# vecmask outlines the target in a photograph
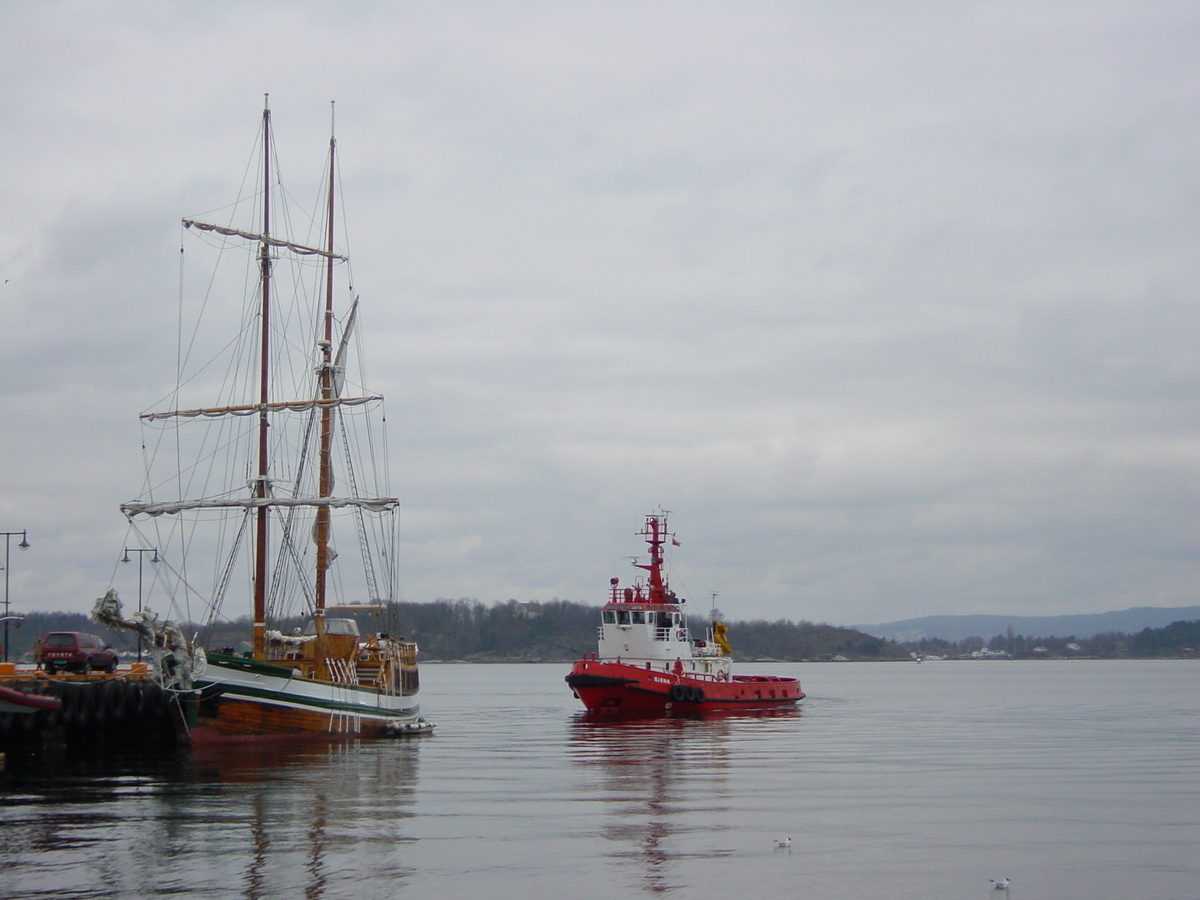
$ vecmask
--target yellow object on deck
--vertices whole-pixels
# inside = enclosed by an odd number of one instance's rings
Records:
[[[732,655],[732,649],[726,637],[729,628],[723,623],[718,621],[713,624],[712,634],[714,642],[722,649],[725,654]]]

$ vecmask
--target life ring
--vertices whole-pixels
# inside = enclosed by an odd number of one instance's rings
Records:
[[[670,693],[672,699],[676,702],[683,702],[688,699],[688,689],[681,685],[677,684],[672,687]]]

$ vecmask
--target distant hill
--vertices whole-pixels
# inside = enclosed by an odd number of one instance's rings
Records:
[[[546,661],[571,662],[585,653],[595,653],[600,607],[559,600],[522,603],[512,600],[487,606],[472,598],[424,603],[400,602],[389,604],[382,614],[359,612],[355,617],[363,634],[385,630],[418,640],[422,659],[459,660],[478,662]],[[808,622],[729,621],[729,636],[736,660],[822,660],[840,658],[851,660],[910,659],[908,650],[886,640],[847,628]],[[98,634],[121,651],[137,647],[130,632],[111,632],[79,613],[32,613],[11,630],[10,659],[22,660],[38,636],[53,631],[80,631]],[[221,623],[202,640],[211,649],[234,646],[252,636],[252,622],[248,617]],[[708,622],[700,617],[691,622],[693,636],[703,639]],[[298,617],[277,623],[285,634],[306,623]],[[181,626],[186,635],[204,631],[200,624],[186,623]]]
[[[956,642],[972,636],[986,638],[1005,633],[1011,627],[1014,633],[1031,637],[1072,636],[1083,639],[1107,632],[1135,633],[1145,628],[1162,628],[1174,622],[1200,619],[1200,606],[1166,608],[1140,607],[1119,611],[1091,614],[1051,616],[951,615],[928,616],[873,625],[865,624],[852,627],[874,636],[904,642],[918,641],[923,638],[936,638]]]

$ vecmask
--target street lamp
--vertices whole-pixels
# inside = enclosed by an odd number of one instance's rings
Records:
[[[6,539],[4,574],[4,645],[3,660],[6,664],[9,660],[9,622],[11,618],[10,613],[9,590],[10,555],[11,537],[19,534],[22,539],[18,546],[22,550],[28,549],[30,545],[27,539],[27,532],[24,530],[20,532],[2,532]]]
[[[126,563],[131,562],[129,553],[138,553],[138,571],[139,575],[138,582],[138,613],[142,612],[142,597],[143,575],[142,563],[144,554],[148,552],[153,553],[151,564],[161,562],[156,548],[127,548],[123,549],[125,554],[121,562]],[[139,631],[138,638],[138,662],[142,662],[142,636]]]

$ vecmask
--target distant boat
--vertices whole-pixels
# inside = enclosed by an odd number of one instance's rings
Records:
[[[674,537],[667,531],[667,513],[661,510],[648,516],[642,534],[650,550],[649,563],[634,565],[648,573],[647,579],[622,588],[617,577],[610,579],[610,599],[602,608],[598,653],[577,660],[565,680],[588,710],[630,713],[658,713],[765,708],[793,705],[805,696],[797,678],[771,675],[732,675],[732,652],[724,623],[714,622],[704,640],[692,639],[681,600],[669,587],[663,570],[665,543]]]
[[[143,424],[171,446],[169,474],[146,478],[148,496],[121,506],[131,523],[178,515],[190,529],[178,543],[193,554],[209,540],[225,542],[207,563],[214,573],[212,586],[201,592],[180,578],[176,595],[204,597],[216,622],[238,558],[250,560],[248,587],[252,594],[253,636],[251,652],[206,651],[148,610],[124,620],[114,591],[98,602],[94,615],[102,623],[131,627],[148,639],[155,679],[179,698],[181,739],[195,745],[314,738],[351,738],[430,731],[432,725],[419,716],[417,645],[384,629],[363,635],[354,616],[330,617],[331,611],[382,612],[393,597],[397,534],[395,515],[399,500],[386,494],[387,450],[383,442],[381,395],[347,393],[352,380],[347,366],[359,305],[350,288],[344,309],[335,304],[335,268],[348,260],[334,245],[336,140],[330,137],[326,207],[316,218],[318,238],[305,243],[284,233],[293,221],[306,220],[272,204],[274,149],[269,108],[263,108],[260,177],[253,222],[222,225],[184,218],[185,229],[217,243],[223,255],[240,257],[234,268],[250,268],[252,285],[241,315],[227,323],[235,338],[213,343],[242,350],[213,406],[184,409],[172,394],[173,408],[142,414]],[[363,569],[335,568],[334,512],[349,520],[344,552],[359,551]],[[307,627],[285,635],[275,622],[301,613],[309,615]],[[340,606],[329,599],[334,586],[344,584],[349,601]],[[273,276],[284,257],[297,264],[287,278]],[[177,444],[196,451],[190,459],[175,451]],[[189,576],[205,567],[192,561]]]

